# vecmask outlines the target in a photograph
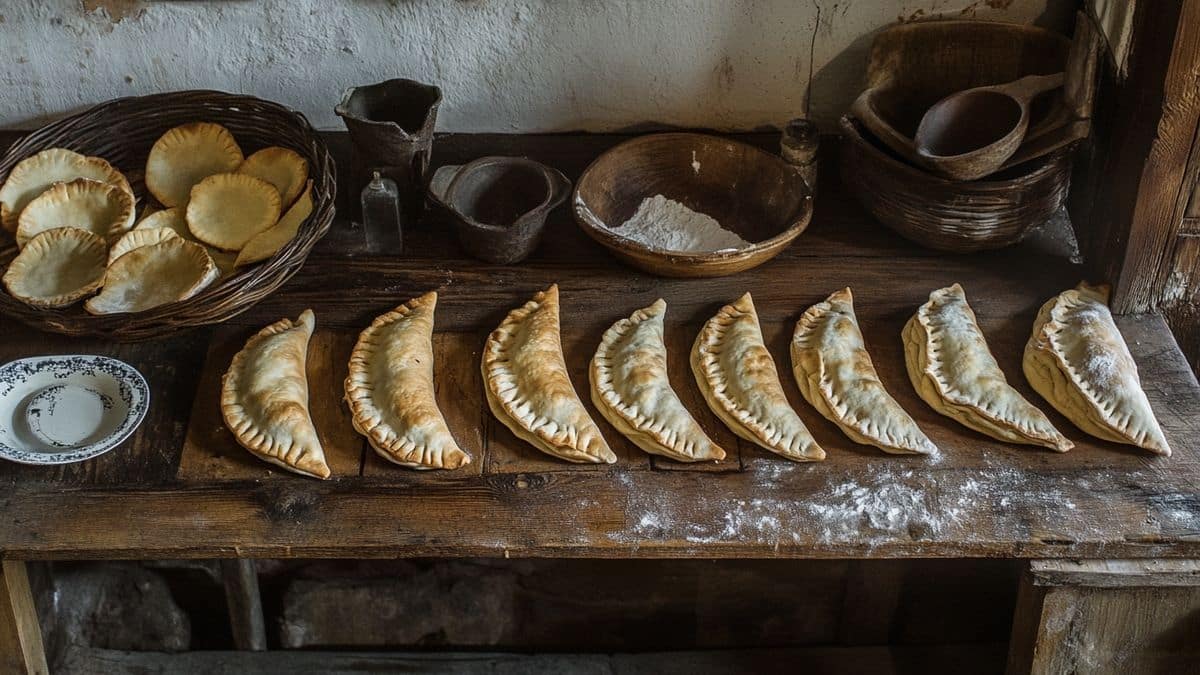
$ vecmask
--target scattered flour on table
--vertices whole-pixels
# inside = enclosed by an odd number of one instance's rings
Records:
[[[658,194],[642,201],[634,215],[623,224],[611,231],[627,238],[660,250],[685,253],[698,253],[746,247],[749,243],[733,232],[724,228],[712,217],[692,210],[680,203]]]

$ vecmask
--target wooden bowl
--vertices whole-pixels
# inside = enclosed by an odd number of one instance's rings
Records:
[[[581,229],[628,264],[656,275],[675,277],[709,277],[729,275],[758,266],[778,254],[807,227],[812,213],[812,195],[796,169],[775,155],[746,144],[715,136],[692,133],[665,133],[639,137],[616,146],[594,160],[577,181],[572,202],[575,217]],[[631,218],[643,200],[659,194],[712,217],[753,245],[742,249],[710,253],[675,253],[649,247],[611,230]]]
[[[970,252],[998,248],[1018,242],[1028,230],[1049,220],[1063,204],[1069,187],[1071,166],[1068,148],[1064,148],[977,181],[958,181],[941,178],[903,162],[865,131],[857,120],[844,115],[841,120],[844,142],[840,150],[841,170],[844,185],[871,215],[903,236],[927,247],[950,252]]]

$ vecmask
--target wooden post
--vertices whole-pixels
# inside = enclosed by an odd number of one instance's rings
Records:
[[[1010,643],[1008,674],[1077,672],[1102,673],[1184,672],[1200,660],[1200,560],[1135,560],[1033,561],[1022,577]]]
[[[4,560],[0,569],[0,584],[3,588],[3,598],[0,602],[0,672],[44,675],[49,673],[40,627],[24,561]]]
[[[240,650],[261,651],[266,650],[266,637],[265,624],[256,569],[253,560],[247,559],[221,560],[222,576],[235,647]]]

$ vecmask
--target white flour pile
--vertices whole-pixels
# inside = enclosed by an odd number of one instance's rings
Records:
[[[612,229],[616,233],[650,247],[666,251],[686,253],[700,253],[746,247],[749,243],[733,232],[724,228],[712,217],[692,210],[680,203],[658,194],[642,201],[634,215],[619,227]]]

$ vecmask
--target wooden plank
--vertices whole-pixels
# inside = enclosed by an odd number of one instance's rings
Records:
[[[256,566],[253,560],[240,558],[221,560],[221,574],[235,647],[240,650],[263,651],[267,648],[266,631]]]
[[[297,675],[354,675],[383,672],[424,673],[453,673],[457,675],[515,675],[564,672],[603,675],[685,675],[699,672],[716,675],[752,672],[771,673],[795,672],[796,668],[813,675],[853,672],[868,675],[884,675],[917,672],[930,674],[971,672],[983,675],[1002,672],[1004,644],[973,643],[958,645],[841,648],[837,647],[781,648],[603,654],[523,654],[476,652],[344,652],[276,651],[264,653],[206,651],[175,654],[127,652],[73,646],[68,649],[59,670],[65,675],[155,675],[185,672],[202,672],[214,675],[264,675],[285,672]]]
[[[1187,672],[1200,658],[1200,644],[1195,640],[1194,619],[1200,608],[1200,585],[1195,574],[1200,568],[1195,560],[1169,561],[1096,561],[1035,563],[1022,579],[1007,672],[1045,674],[1069,672],[1109,673],[1150,672]]]
[[[257,459],[239,445],[224,423],[220,410],[221,380],[233,357],[257,329],[221,327],[214,332],[199,384],[177,474],[179,480],[198,482],[221,480],[259,480],[272,476],[293,476],[280,468]],[[342,400],[349,355],[355,336],[342,331],[329,331],[318,328],[309,345],[308,366],[310,409],[329,464],[334,477],[359,476],[366,442],[353,429],[348,408]]]
[[[0,671],[7,673],[35,675],[48,675],[49,671],[43,646],[42,635],[26,569],[26,563],[5,560],[0,568],[0,647]]]

